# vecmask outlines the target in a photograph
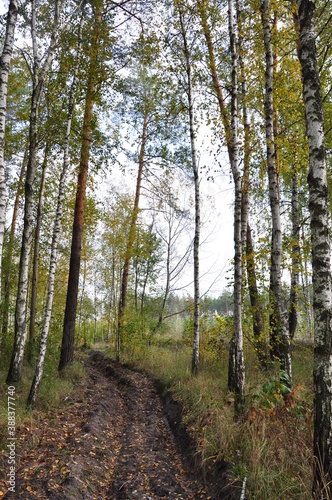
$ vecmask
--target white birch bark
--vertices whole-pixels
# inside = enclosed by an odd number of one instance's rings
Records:
[[[327,170],[323,110],[319,71],[317,61],[316,49],[315,8],[314,2],[307,0],[297,0],[300,22],[300,48],[299,53],[302,70],[306,125],[309,148],[309,173],[308,177],[309,195],[309,205],[311,220],[312,263],[313,273],[314,307],[314,459],[313,498],[332,498],[332,488],[332,371],[331,284],[329,223]]]
[[[195,141],[194,118],[192,79],[191,57],[187,41],[187,36],[183,18],[183,14],[180,6],[178,6],[181,31],[183,42],[183,50],[185,58],[185,64],[187,76],[187,90],[190,135],[192,167],[194,175],[195,197],[195,225],[194,246],[193,250],[194,256],[194,325],[193,340],[192,363],[192,373],[197,374],[199,366],[199,352],[200,334],[199,329],[200,307],[199,282],[199,251],[200,229],[200,205],[199,172],[197,162],[196,146]]]
[[[40,233],[42,213],[44,197],[44,191],[46,179],[47,161],[48,157],[49,145],[46,143],[42,171],[42,175],[39,192],[39,198],[37,210],[37,216],[35,232],[34,245],[33,265],[31,295],[30,310],[29,333],[28,361],[31,362],[35,344],[35,325],[37,302],[38,280],[39,249]]]
[[[28,399],[27,404],[36,407],[41,380],[42,378],[49,330],[51,318],[54,295],[54,288],[57,258],[58,244],[61,233],[61,227],[65,189],[65,183],[69,165],[69,147],[72,119],[75,102],[75,93],[76,89],[79,65],[81,59],[82,43],[83,16],[82,14],[79,30],[77,50],[76,63],[69,97],[67,119],[65,139],[64,144],[63,165],[59,183],[56,213],[51,248],[47,294],[47,299],[42,331],[40,341],[39,352],[35,372]],[[84,272],[84,276],[82,296],[83,301],[85,274]]]
[[[7,383],[20,381],[23,362],[24,350],[26,342],[27,336],[25,312],[27,297],[28,273],[28,266],[31,247],[33,223],[34,216],[33,211],[33,205],[34,187],[38,145],[38,117],[39,107],[43,86],[55,51],[60,11],[59,0],[55,0],[55,10],[51,38],[50,42],[42,68],[40,69],[37,47],[36,30],[36,7],[35,0],[32,0],[32,9],[31,32],[33,48],[33,56],[32,81],[33,87],[31,101],[30,120],[29,143],[29,158],[27,168],[25,187],[24,223],[21,250],[19,270],[18,288],[15,313],[15,335],[13,351],[9,371],[7,378]]]
[[[296,331],[298,319],[297,308],[298,310],[298,290],[299,284],[300,262],[300,249],[299,245],[300,233],[298,197],[299,197],[298,188],[298,175],[295,170],[292,177],[292,248],[291,246],[292,258],[291,283],[290,297],[289,328],[290,339],[293,339]]]
[[[28,154],[28,147],[26,147],[22,164],[13,210],[13,213],[8,246],[7,266],[6,273],[4,277],[4,296],[2,300],[2,336],[0,340],[0,347],[6,339],[7,335],[9,319],[10,291],[11,277],[11,272],[14,240],[17,217],[23,182],[23,180],[27,164]]]
[[[80,310],[79,317],[78,330],[77,343],[79,343],[81,338],[81,333],[82,319],[83,309],[84,295],[85,291],[86,271],[86,258],[84,258],[83,261],[83,273],[82,288],[80,302]]]
[[[94,270],[94,343],[96,343],[97,339],[97,298],[96,279],[96,270]]]
[[[278,182],[278,176],[276,167],[275,156],[273,117],[273,69],[274,65],[271,35],[271,30],[269,20],[269,12],[270,0],[263,0],[261,4],[262,23],[263,29],[266,60],[265,81],[265,113],[266,135],[267,163],[269,186],[269,193],[272,218],[272,241],[271,264],[271,299],[272,313],[270,316],[270,340],[273,344],[275,357],[281,360],[281,369],[287,373],[291,385],[292,376],[291,355],[289,335],[287,324],[287,312],[283,304],[282,295],[281,270],[282,240],[282,236]]]
[[[236,0],[236,7],[238,30],[238,56],[241,80],[242,106],[243,116],[244,138],[244,162],[242,181],[242,204],[241,225],[242,255],[244,256],[246,252],[247,232],[247,226],[249,222],[250,195],[249,191],[250,179],[249,165],[250,153],[250,126],[247,103],[247,83],[243,58],[243,37],[244,29],[242,19],[243,15],[242,4],[242,0]]]
[[[238,153],[238,127],[237,104],[237,61],[236,38],[234,29],[233,12],[233,0],[228,0],[228,9],[229,33],[232,62],[232,85],[231,118],[232,150],[232,170],[234,182],[235,194],[234,217],[234,243],[235,253],[234,276],[234,349],[233,353],[234,357],[234,391],[236,395],[235,408],[235,413],[239,415],[243,410],[245,387],[245,377],[243,347],[242,316],[242,245],[241,222],[242,194],[242,187],[241,172],[239,168]]]
[[[8,75],[10,67],[10,63],[13,49],[15,28],[17,19],[18,5],[18,0],[10,0],[7,19],[5,39],[2,54],[0,60],[0,284],[1,282],[2,256],[6,215],[6,188],[4,164],[5,136],[5,128],[7,101]]]

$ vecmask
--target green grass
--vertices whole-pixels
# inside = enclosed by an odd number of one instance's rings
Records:
[[[30,389],[34,373],[34,367],[25,362],[22,371],[22,379],[20,383],[10,384],[15,386],[15,415],[17,434],[18,435],[22,427],[28,428],[31,436],[31,446],[33,446],[35,441],[34,437],[38,434],[41,421],[49,410],[60,407],[65,403],[65,398],[69,396],[85,373],[84,372],[80,354],[76,361],[71,365],[63,370],[60,377],[57,371],[57,366],[56,359],[49,355],[46,362],[38,400],[36,411],[26,407],[26,404]],[[8,432],[7,430],[8,422],[7,418],[8,388],[6,381],[8,371],[9,361],[4,364],[6,369],[0,370],[0,448],[3,455],[7,442]]]
[[[197,456],[203,467],[211,467],[215,461],[224,459],[232,463],[232,472],[234,479],[247,479],[247,493],[252,499],[311,499],[312,461],[312,348],[297,343],[293,349],[294,390],[286,402],[277,392],[265,393],[263,387],[266,382],[277,379],[277,368],[261,373],[254,351],[247,345],[245,354],[246,362],[246,418],[241,422],[234,422],[234,412],[233,399],[227,388],[228,355],[225,348],[218,358],[203,353],[198,376],[191,377],[191,349],[184,346],[153,346],[143,349],[136,348],[125,355],[123,361],[152,373],[183,407],[183,417],[186,424],[197,439]],[[107,353],[112,356],[112,349]]]
[[[204,468],[213,467],[214,462],[224,459],[231,463],[233,479],[247,479],[247,494],[254,499],[311,499],[312,463],[312,435],[313,431],[312,410],[313,385],[312,380],[312,348],[298,343],[293,347],[293,370],[294,390],[287,404],[278,394],[264,392],[263,385],[277,377],[277,369],[262,373],[252,349],[248,345],[245,352],[246,370],[246,419],[242,422],[234,422],[234,408],[233,399],[227,388],[228,353],[225,347],[219,355],[203,351],[199,373],[196,377],[191,377],[191,349],[183,344],[169,342],[144,348],[137,345],[123,355],[122,361],[149,372],[161,382],[165,392],[169,391],[175,400],[179,401],[183,408],[183,418],[188,428],[197,440],[197,459]],[[61,378],[57,372],[56,353],[51,352],[47,360],[36,411],[25,408],[34,369],[25,363],[23,370],[22,383],[16,385],[16,427],[29,427],[32,437],[31,446],[33,446],[33,436],[38,434],[39,423],[48,411],[61,406],[83,376],[84,371],[80,353],[77,361],[62,372]],[[1,449],[5,446],[7,422],[7,386],[5,382],[8,366],[6,370],[0,371],[0,423]],[[102,343],[91,346],[114,358],[114,350]]]

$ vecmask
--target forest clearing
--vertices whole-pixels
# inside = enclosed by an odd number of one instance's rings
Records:
[[[204,498],[332,500],[332,281],[331,277],[332,149],[332,2],[325,0],[0,0],[0,357],[1,435],[0,498]]]

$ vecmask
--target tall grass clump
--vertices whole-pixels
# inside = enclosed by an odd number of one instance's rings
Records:
[[[294,387],[292,393],[284,394],[278,366],[274,366],[268,371],[261,371],[255,352],[250,344],[246,345],[246,405],[245,418],[240,422],[234,422],[234,398],[227,388],[228,351],[225,347],[214,356],[202,356],[199,373],[196,377],[191,377],[191,349],[183,344],[159,345],[155,345],[138,349],[124,360],[137,368],[151,373],[183,408],[183,422],[195,438],[197,445],[197,459],[205,469],[214,467],[214,463],[225,460],[231,464],[231,469],[234,479],[246,480],[248,497],[258,499],[286,499],[293,498],[302,499],[311,498],[313,425],[312,420],[312,347],[299,344],[294,345],[293,352]]]

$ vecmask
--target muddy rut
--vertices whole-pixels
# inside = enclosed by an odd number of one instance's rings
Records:
[[[31,433],[29,428],[21,435],[18,445],[18,469],[16,475],[16,494],[8,493],[2,498],[69,500],[90,499],[127,499],[154,500],[166,498],[173,499],[214,499],[231,497],[228,488],[223,486],[226,480],[224,472],[218,477],[205,478],[192,466],[188,456],[191,451],[183,448],[184,439],[180,444],[182,429],[178,430],[176,439],[170,428],[165,409],[154,384],[145,374],[132,370],[104,357],[100,352],[91,351],[86,362],[86,376],[62,408],[49,413],[36,432]]]

